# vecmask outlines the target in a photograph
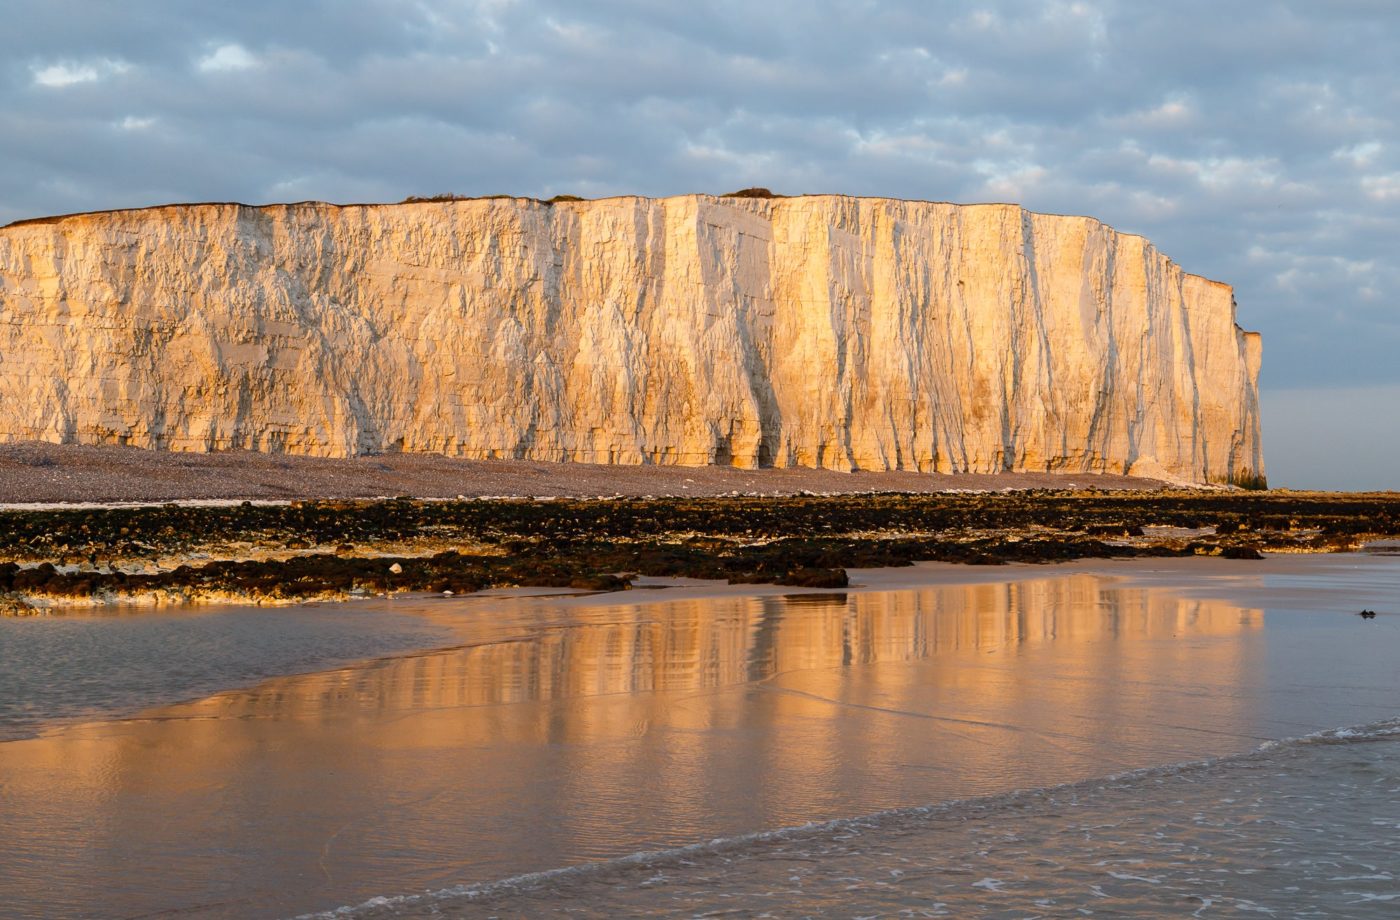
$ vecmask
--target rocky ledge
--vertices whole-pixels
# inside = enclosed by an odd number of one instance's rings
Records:
[[[1260,553],[1352,551],[1368,541],[1400,537],[1400,498],[1394,494],[1360,495],[1222,492],[1076,492],[962,494],[562,501],[343,501],[0,512],[0,607],[0,613],[38,613],[77,606],[237,601],[276,604],[407,591],[466,593],[491,587],[552,585],[602,591],[625,588],[636,575],[693,577],[828,588],[845,587],[848,567],[902,566],[925,560],[988,564],[1147,556],[1221,556],[1259,559]]]

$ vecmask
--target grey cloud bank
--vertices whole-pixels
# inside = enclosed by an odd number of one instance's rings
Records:
[[[830,192],[960,201],[1007,200],[1041,211],[1091,214],[1122,230],[1143,233],[1188,270],[1234,284],[1244,325],[1265,332],[1265,435],[1275,485],[1400,486],[1388,460],[1400,446],[1400,413],[1385,411],[1400,388],[1397,241],[1400,213],[1400,9],[1388,2],[1143,4],[1104,2],[901,3],[403,2],[172,4],[148,2],[11,4],[0,51],[0,222],[53,213],[193,200],[388,200],[434,192],[605,195],[723,191],[758,183],[787,193]],[[1330,425],[1326,457],[1306,449],[1322,422]]]

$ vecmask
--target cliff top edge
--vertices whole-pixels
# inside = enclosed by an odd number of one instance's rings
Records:
[[[219,208],[237,208],[258,211],[303,208],[332,210],[401,208],[431,205],[456,205],[508,200],[543,208],[584,206],[597,203],[634,200],[647,201],[670,201],[688,199],[739,202],[762,201],[778,206],[805,199],[837,199],[855,201],[882,201],[972,208],[991,207],[1014,208],[1036,216],[1061,217],[1094,221],[1122,236],[1146,238],[1143,234],[1121,231],[1090,215],[1035,211],[1013,202],[967,202],[835,193],[819,193],[788,195],[770,193],[761,195],[736,194],[685,193],[671,196],[619,195],[585,198],[563,195],[550,199],[542,199],[524,195],[492,194],[473,196],[413,196],[397,202],[354,202],[340,203],[317,200],[252,204],[235,201],[173,202],[136,207],[100,209],[24,218],[0,226],[0,231],[27,226],[48,225],[73,220],[111,215],[150,213],[174,209]]]
[[[20,219],[0,227],[0,232],[27,227],[44,226],[111,215],[156,213],[176,209],[235,208],[262,212],[305,208],[334,211],[356,209],[380,209],[481,204],[498,201],[511,201],[542,209],[579,207],[603,202],[638,201],[670,201],[686,199],[703,199],[719,202],[743,203],[760,201],[778,207],[805,199],[836,199],[852,201],[879,201],[948,206],[962,208],[1014,208],[1030,215],[1092,221],[1122,237],[1143,239],[1152,248],[1157,249],[1144,234],[1122,231],[1090,215],[1035,211],[1013,202],[959,202],[830,193],[783,195],[759,189],[727,194],[691,193],[657,197],[641,195],[617,195],[588,199],[565,195],[549,199],[507,194],[468,196],[449,195],[412,197],[396,202],[359,202],[339,203],[316,200],[254,204],[234,201],[175,202],[129,208],[113,208]],[[1187,272],[1207,284],[1230,288],[1228,283]],[[747,194],[756,191],[765,194]]]

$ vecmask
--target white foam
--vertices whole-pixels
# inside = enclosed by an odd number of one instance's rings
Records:
[[[1265,742],[1253,751],[1118,772],[1102,777],[990,795],[949,800],[939,803],[886,810],[859,817],[836,819],[723,838],[672,848],[638,852],[608,860],[522,874],[490,882],[461,885],[418,894],[376,897],[357,905],[347,905],[328,911],[301,915],[295,920],[334,920],[381,908],[396,909],[451,900],[473,901],[541,886],[573,878],[586,878],[628,867],[675,861],[700,855],[719,855],[763,843],[796,840],[805,836],[877,829],[887,822],[955,814],[962,811],[985,811],[1023,804],[1028,801],[1066,792],[1085,792],[1148,779],[1178,776],[1198,772],[1216,766],[1266,758],[1279,752],[1316,744],[1362,743],[1400,737],[1400,717],[1367,724],[1330,729],[1301,736]],[[1003,881],[986,877],[972,886],[999,891]],[[1261,910],[1250,902],[1234,903],[1239,910]]]
[[[1258,751],[1271,751],[1283,747],[1290,747],[1320,744],[1339,744],[1383,740],[1400,736],[1400,719],[1381,721],[1364,725],[1323,730],[1294,738],[1265,742],[1259,747]]]

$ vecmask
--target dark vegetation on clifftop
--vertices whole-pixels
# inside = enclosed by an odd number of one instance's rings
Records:
[[[304,205],[337,208],[362,207],[379,207],[394,204],[436,203],[460,201],[481,201],[503,199],[516,199],[549,206],[562,203],[582,202],[593,200],[570,194],[559,194],[547,199],[502,193],[478,195],[467,195],[445,192],[431,195],[409,195],[397,203],[375,202],[338,203],[317,201],[303,201],[258,205],[229,201],[175,202],[129,208],[113,208],[25,218],[0,225],[0,229],[52,224],[69,219],[127,212],[157,211],[165,209],[215,206],[243,208],[258,210],[273,207],[295,207]],[[723,198],[753,198],[776,199],[794,197],[773,192],[765,188],[753,187],[716,196]]]
[[[402,200],[399,204],[428,203],[507,199],[519,199],[547,205],[552,205],[560,203],[581,202],[588,200],[578,196],[567,194],[560,194],[547,199],[541,199],[525,196],[518,196],[506,194],[493,194],[474,196],[459,195],[452,193],[441,193],[436,195],[426,196],[409,196]]]
[[[719,197],[734,198],[746,198],[765,199],[786,198],[791,196],[778,194],[773,192],[767,188],[761,187],[751,187],[722,195]]]

